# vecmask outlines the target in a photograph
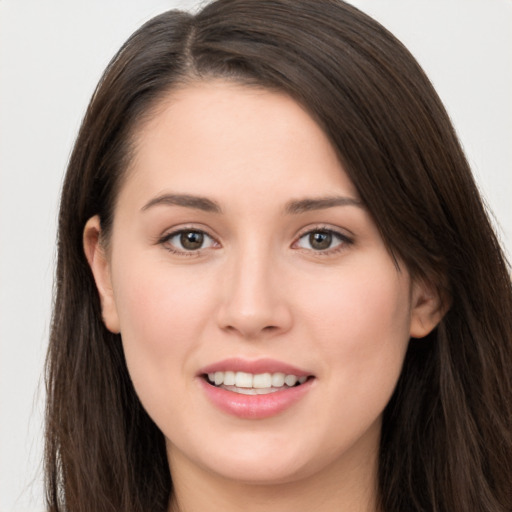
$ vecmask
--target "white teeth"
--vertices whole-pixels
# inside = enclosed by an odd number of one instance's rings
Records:
[[[285,384],[290,387],[294,386],[297,382],[297,377],[293,375],[287,375],[285,378]]]
[[[251,395],[257,395],[268,394],[276,392],[281,390],[278,388],[271,388],[273,387],[265,388],[239,388],[235,386],[222,386],[224,389],[242,394]]]
[[[223,372],[215,372],[214,381],[215,385],[217,385],[217,386],[222,384],[224,379],[224,375]]]
[[[250,395],[256,395],[257,393],[255,389],[253,388],[246,388],[234,387],[230,387],[231,390],[241,394]]]
[[[252,374],[247,373],[243,372],[237,372],[235,378],[235,385],[236,387],[245,388],[252,388],[253,386],[253,378]]]
[[[272,377],[270,373],[266,373],[262,374],[257,374],[253,376],[253,383],[252,387],[255,388],[268,388],[272,387]]]
[[[284,384],[286,375],[283,373],[274,373],[272,376],[272,386],[275,387],[282,387]]]
[[[223,384],[226,385],[235,385],[236,379],[235,372],[229,371],[225,372],[224,373],[224,379]]]
[[[279,391],[279,388],[275,388],[269,387],[267,388],[254,388],[257,394],[267,394]]]
[[[229,371],[223,372],[220,371],[208,374],[209,381],[217,386],[224,386],[227,388],[236,388],[230,390],[243,389],[248,390],[246,393],[243,391],[237,391],[246,394],[265,394],[276,390],[284,386],[293,387],[298,383],[302,384],[307,380],[307,376],[296,377],[295,375],[278,372],[271,374],[272,373],[253,374],[245,372],[237,372]],[[255,390],[253,393],[251,390]]]

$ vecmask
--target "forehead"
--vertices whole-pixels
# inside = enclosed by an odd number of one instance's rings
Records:
[[[172,91],[159,102],[148,121],[141,125],[135,134],[135,151],[127,178],[135,188],[153,193],[163,192],[165,188],[173,188],[172,192],[209,195],[225,191],[243,194],[259,191],[271,192],[286,182],[289,195],[304,195],[307,191],[324,195],[333,194],[332,188],[342,188],[344,193],[357,196],[355,189],[343,170],[336,153],[325,133],[304,108],[287,95],[261,88],[218,80],[195,83]]]

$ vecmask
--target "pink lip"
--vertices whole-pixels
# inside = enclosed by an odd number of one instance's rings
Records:
[[[279,414],[289,408],[304,397],[312,387],[315,379],[310,379],[300,386],[293,387],[280,391],[263,395],[246,395],[226,390],[208,383],[206,379],[200,378],[199,381],[202,388],[206,395],[213,404],[222,411],[231,415],[236,416],[242,419],[262,419],[271,417]]]
[[[204,375],[209,373],[213,373],[217,371],[240,371],[254,374],[269,373],[275,373],[280,372],[289,375],[294,375],[298,377],[305,376],[310,376],[311,372],[306,371],[283,362],[272,359],[265,358],[265,359],[250,360],[239,358],[230,358],[212,364],[205,367],[199,371],[199,375]]]
[[[213,373],[217,371],[241,371],[254,374],[270,372],[274,373],[278,372],[294,375],[298,377],[312,375],[312,373],[282,362],[270,359],[260,359],[252,361],[238,358],[231,358],[207,366],[201,369],[198,375],[198,380],[203,391],[209,400],[219,409],[224,412],[242,419],[262,419],[271,417],[279,414],[286,410],[302,399],[311,389],[316,379],[310,377],[304,384],[263,395],[246,395],[227,390],[210,384],[205,377],[207,373]]]

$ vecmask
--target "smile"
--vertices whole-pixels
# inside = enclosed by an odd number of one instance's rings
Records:
[[[297,404],[303,402],[316,386],[318,378],[309,371],[272,359],[261,359],[254,361],[237,358],[231,358],[213,364],[203,368],[197,375],[197,380],[204,395],[215,408],[226,414],[245,420],[259,420],[279,415],[292,408]]]
[[[217,387],[233,392],[248,395],[263,395],[285,390],[305,383],[308,378],[307,376],[298,376],[291,374],[286,374],[281,372],[269,373],[270,372],[254,374],[240,371],[215,371],[207,374],[207,379],[209,383]]]

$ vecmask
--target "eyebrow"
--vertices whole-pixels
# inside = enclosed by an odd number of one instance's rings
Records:
[[[212,213],[221,213],[221,209],[218,203],[209,199],[204,197],[184,194],[164,194],[152,199],[142,207],[141,211],[145,211],[155,206],[161,205],[174,206],[180,206],[199,210]]]
[[[223,213],[220,205],[214,201],[205,197],[186,194],[163,194],[152,199],[142,207],[141,211],[145,211],[155,206],[161,205],[186,207],[212,213]],[[290,214],[297,214],[340,206],[354,206],[364,208],[362,202],[353,198],[342,196],[329,196],[331,197],[309,198],[289,201],[285,207],[285,213]]]
[[[307,198],[299,200],[294,200],[287,203],[285,207],[285,212],[289,214],[298,214],[316,210],[321,210],[339,206],[354,206],[365,209],[362,202],[354,198],[342,196],[329,196],[331,197]]]

